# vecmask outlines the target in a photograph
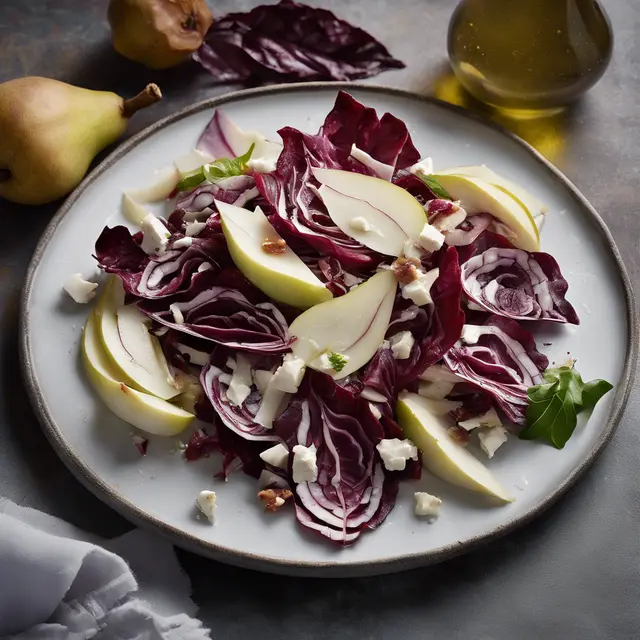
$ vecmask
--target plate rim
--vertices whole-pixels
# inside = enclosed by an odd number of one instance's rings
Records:
[[[352,577],[390,573],[437,563],[472,550],[527,524],[546,510],[571,488],[593,464],[610,440],[623,414],[632,386],[638,354],[638,325],[633,287],[618,248],[605,222],[586,198],[565,175],[528,143],[503,127],[456,105],[410,91],[379,84],[344,82],[311,82],[274,85],[236,91],[199,101],[161,119],[147,127],[122,143],[91,171],[67,198],[47,226],[38,243],[29,264],[20,299],[19,341],[21,370],[30,401],[47,439],[67,468],[91,493],[135,525],[152,529],[186,550],[237,566],[282,574],[321,577]],[[627,341],[629,346],[620,382],[612,402],[612,407],[600,436],[590,451],[558,486],[523,514],[508,520],[488,533],[477,535],[439,547],[434,550],[391,557],[342,563],[289,560],[235,550],[197,537],[163,521],[131,502],[103,480],[76,454],[53,418],[40,388],[33,360],[29,330],[29,309],[33,285],[41,260],[59,225],[84,191],[110,167],[146,139],[168,126],[193,114],[229,103],[262,96],[292,92],[355,89],[394,96],[429,104],[480,124],[514,141],[530,153],[541,166],[565,187],[576,203],[599,229],[617,267],[617,273],[623,287],[627,313]]]

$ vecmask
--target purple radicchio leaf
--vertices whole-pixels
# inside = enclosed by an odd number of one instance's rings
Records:
[[[462,282],[465,294],[480,307],[488,312],[517,320],[543,320],[553,322],[579,324],[579,319],[573,307],[565,298],[568,286],[555,259],[551,255],[541,252],[529,252],[512,247],[508,241],[490,232],[485,232],[477,242],[460,253],[462,258],[466,258],[462,267]]]
[[[278,435],[271,429],[267,429],[255,422],[254,418],[260,406],[261,398],[260,394],[253,388],[244,402],[240,406],[232,404],[227,395],[228,388],[234,372],[234,368],[238,366],[239,358],[248,359],[248,354],[234,353],[230,350],[223,347],[217,346],[211,355],[210,363],[202,369],[200,380],[206,396],[225,427],[245,439],[256,441],[280,441]]]
[[[346,170],[370,175],[371,171],[361,163],[350,157],[344,158],[327,138],[305,134],[288,126],[278,131],[285,146],[278,160],[276,172],[254,175],[259,192],[268,205],[269,221],[289,244],[291,238],[302,240],[323,256],[338,258],[344,268],[359,270],[374,268],[384,258],[367,248],[340,230],[329,216],[323,204],[316,195],[316,189],[319,185],[310,169],[317,167]]]
[[[459,338],[464,322],[464,313],[461,307],[461,296],[462,288],[456,248],[443,248],[431,257],[429,268],[439,268],[439,275],[431,289],[432,304],[418,307],[409,300],[402,298],[401,293],[397,295],[389,327],[386,336],[390,338],[401,331],[410,331],[416,341],[407,359],[397,360],[398,372],[398,390],[404,389],[428,367],[438,362]]]
[[[384,431],[373,415],[366,401],[353,395],[348,388],[341,387],[330,377],[309,369],[299,390],[285,411],[275,422],[275,430],[292,451],[295,445],[316,446],[318,474],[316,482],[303,482],[295,486],[296,514],[300,523],[335,542],[345,545],[354,542],[364,529],[370,529],[380,524],[394,504],[398,486],[398,477],[385,472],[374,447],[384,436]]]
[[[349,156],[354,145],[371,156],[375,160],[391,167],[393,171],[406,168],[420,160],[420,155],[414,145],[405,123],[389,113],[385,113],[382,118],[378,118],[375,109],[363,105],[346,92],[340,90],[333,108],[326,118],[319,134],[329,139],[345,157]]]
[[[460,338],[444,357],[445,363],[452,372],[488,393],[511,421],[516,424],[525,424],[525,413],[528,403],[527,391],[529,387],[539,384],[542,380],[541,372],[548,367],[548,359],[537,351],[533,336],[515,321],[501,316],[493,315],[482,325],[465,325]]]
[[[156,299],[171,296],[184,291],[190,286],[193,277],[206,263],[213,272],[219,272],[222,265],[228,265],[230,261],[224,240],[221,236],[205,238],[193,238],[189,246],[173,247],[174,243],[183,236],[172,236],[165,254],[159,257],[149,256],[142,251],[136,238],[139,234],[133,237],[125,226],[117,226],[112,228],[105,227],[98,239],[95,248],[95,255],[100,267],[105,271],[116,275],[121,279],[126,292],[136,298]]]
[[[219,83],[230,82],[266,83],[323,80],[352,80],[370,77],[386,70],[404,68],[404,64],[391,56],[385,47],[368,33],[336,17],[331,11],[284,0],[276,5],[262,5],[246,13],[232,13],[214,22],[207,33],[202,46],[193,56]]]
[[[264,302],[264,295],[252,285],[235,269],[228,269],[220,273],[210,270],[195,274],[187,291],[178,294],[171,299],[171,306],[162,300],[144,300],[139,303],[140,310],[158,323],[186,334],[242,350],[273,354],[288,351],[290,342],[287,321],[277,306],[270,302]],[[176,312],[182,316],[177,321]]]

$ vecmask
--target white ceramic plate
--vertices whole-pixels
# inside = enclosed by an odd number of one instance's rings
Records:
[[[551,211],[542,236],[542,248],[556,257],[570,285],[568,296],[582,318],[580,327],[549,325],[537,329],[538,346],[554,361],[562,363],[572,354],[585,380],[599,377],[611,381],[617,389],[602,400],[586,426],[582,424],[562,452],[545,445],[512,439],[488,465],[514,494],[517,502],[503,507],[489,507],[476,495],[448,486],[425,473],[421,481],[402,484],[395,509],[377,531],[363,534],[356,545],[341,549],[297,526],[292,511],[265,515],[256,498],[256,482],[236,472],[226,484],[212,479],[221,462],[215,457],[188,464],[174,450],[175,441],[152,438],[146,458],[140,458],[132,445],[131,428],[111,414],[94,396],[79,367],[79,343],[88,308],[72,303],[60,286],[70,273],[96,274],[92,245],[105,225],[124,222],[119,213],[122,189],[152,183],[155,171],[191,149],[216,106],[221,106],[241,127],[256,129],[277,140],[276,130],[286,125],[315,133],[332,104],[340,84],[320,84],[265,88],[233,94],[198,104],[149,128],[120,147],[83,182],[48,227],[35,254],[24,291],[22,315],[22,349],[25,378],[46,433],[64,462],[90,490],[130,520],[163,533],[178,545],[225,562],[268,571],[312,575],[359,575],[389,572],[431,563],[467,550],[530,520],[553,502],[586,469],[607,442],[621,414],[627,396],[637,348],[631,288],[613,240],[597,213],[561,174],[524,143],[454,107],[405,92],[367,85],[344,86],[359,100],[381,112],[390,111],[407,123],[419,151],[433,157],[436,168],[484,163],[522,185],[549,205]],[[413,513],[413,491],[426,490],[443,498],[442,515],[434,525],[417,519]],[[194,498],[205,487],[217,490],[219,519],[213,527],[195,515]]]

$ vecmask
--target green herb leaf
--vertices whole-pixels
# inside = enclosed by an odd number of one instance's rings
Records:
[[[436,196],[443,199],[452,200],[451,196],[447,192],[434,175],[419,174],[419,176],[427,185]]]
[[[341,354],[336,352],[331,352],[328,356],[329,361],[333,369],[337,372],[342,371],[348,360],[348,358]]]
[[[565,366],[547,370],[543,375],[544,383],[529,388],[528,393],[529,403],[526,416],[527,425],[521,432],[519,437],[526,440],[545,439],[558,449],[562,449],[573,433],[576,427],[578,414],[585,410],[592,410],[600,399],[614,387],[605,380],[594,380],[585,384],[580,375],[574,367]]]
[[[178,191],[181,191],[195,188],[205,181],[215,182],[228,177],[244,175],[248,170],[247,164],[255,148],[255,144],[252,144],[246,153],[234,159],[220,158],[193,171],[182,174],[181,179],[176,187]]]

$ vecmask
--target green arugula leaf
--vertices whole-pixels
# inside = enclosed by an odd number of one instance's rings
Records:
[[[336,352],[332,352],[328,354],[328,359],[333,369],[337,372],[342,371],[348,360],[345,356]]]
[[[420,178],[424,181],[434,194],[439,198],[450,200],[452,200],[451,196],[448,193],[440,183],[437,178],[433,175],[418,174]]]
[[[593,409],[597,403],[613,386],[605,380],[594,380],[585,384],[574,366],[563,366],[555,369],[548,369],[543,375],[544,382],[528,389],[529,404],[526,415],[527,426],[522,430],[519,437],[526,440],[545,439],[558,449],[562,449],[573,433],[577,425],[577,416],[583,411]]]
[[[250,159],[256,144],[252,144],[248,151],[243,155],[233,159],[220,158],[193,171],[181,174],[181,179],[176,187],[177,191],[182,191],[195,188],[205,181],[214,182],[229,177],[244,175],[248,170],[247,163]]]

